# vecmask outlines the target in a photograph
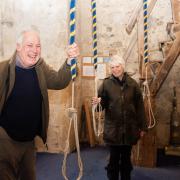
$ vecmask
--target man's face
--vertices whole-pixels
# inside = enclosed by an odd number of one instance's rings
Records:
[[[118,78],[122,76],[124,72],[124,70],[121,64],[116,64],[118,65],[111,65],[111,68],[110,66],[112,74],[116,77]]]
[[[20,58],[20,62],[22,65],[22,66],[27,68],[32,66],[36,64],[40,57],[41,53],[41,48],[40,39],[37,33],[35,32],[26,32],[24,35],[23,39],[22,44],[17,44],[17,52]]]

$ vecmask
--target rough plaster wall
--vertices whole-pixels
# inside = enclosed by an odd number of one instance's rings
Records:
[[[176,61],[167,77],[167,78],[161,88],[157,95],[156,102],[155,107],[156,105],[156,110],[155,114],[157,122],[157,127],[156,125],[157,133],[157,137],[158,147],[162,147],[169,144],[170,122],[170,115],[172,110],[173,88],[174,84],[177,88],[177,99],[178,105],[177,110],[180,111],[179,100],[180,102],[179,90],[180,86],[180,82],[178,76],[178,74],[180,70],[180,56]],[[156,49],[157,46],[158,48],[158,42],[162,42],[164,41],[171,40],[170,39],[166,32],[166,26],[167,22],[171,22],[172,20],[171,8],[171,4],[169,0],[165,0],[167,1],[158,1],[156,7],[152,13],[154,15],[150,18],[151,24],[151,30],[150,32],[152,33],[151,40],[148,44],[153,48],[151,49]],[[160,59],[162,54],[158,56],[159,53],[160,52],[156,51],[152,53],[151,54],[152,59],[156,59],[159,57]]]
[[[25,28],[29,27],[33,27],[40,30],[42,38],[42,46],[43,48],[42,53],[43,57],[50,59],[51,64],[60,63],[62,64],[63,61],[58,59],[63,59],[65,56],[65,52],[64,50],[67,44],[67,8],[68,4],[66,0],[62,0],[60,4],[58,0],[51,0],[53,1],[47,0],[45,1],[41,0],[37,1],[33,0],[29,1],[21,0],[16,1],[14,0],[1,0],[1,20],[6,22],[2,23],[3,38],[4,52],[4,57],[8,57],[14,51],[16,35]]]
[[[127,48],[132,36],[133,32],[137,31],[136,26],[130,35],[128,35],[125,30],[125,27],[128,22],[130,16],[137,4],[141,0],[108,0],[97,0],[97,18],[98,50],[98,54],[103,57],[112,53],[117,53],[123,56]],[[170,0],[158,0],[153,10],[149,19],[149,40],[150,60],[163,60],[162,54],[159,50],[159,42],[166,41],[170,39],[166,31],[166,27],[167,23],[172,21],[172,17],[171,6]],[[157,110],[155,113],[158,122],[157,129],[157,133],[158,145],[162,146],[167,144],[169,139],[169,124],[171,107],[172,89],[171,80],[175,78],[175,84],[179,86],[179,82],[177,74],[180,69],[179,58],[167,78],[158,95],[156,102]],[[86,56],[88,55],[92,55],[91,14],[90,7],[91,9],[90,3],[81,0],[81,43],[82,55]],[[128,72],[136,73],[133,76],[137,81],[139,77],[138,64],[137,43],[127,61],[127,66],[126,68]],[[82,90],[84,98],[89,98],[94,95],[94,91],[93,80],[83,79],[82,82],[83,85]],[[163,98],[167,96],[167,100]]]
[[[0,17],[2,22],[0,25],[0,51],[2,59],[10,57],[14,50],[15,44],[16,34],[23,28],[31,25],[41,31],[43,48],[42,55],[50,65],[57,69],[64,61],[65,55],[65,50],[68,40],[67,36],[68,32],[67,18],[68,6],[68,0],[37,0],[26,1],[24,0],[1,0],[0,9],[1,10]],[[128,23],[129,17],[140,0],[97,0],[98,50],[98,55],[106,56],[112,53],[116,52],[123,56],[133,34],[128,35],[125,30],[125,25]],[[69,98],[71,91],[70,85],[68,88],[62,91],[49,91],[50,101],[50,121],[48,141],[50,151],[62,151],[64,148],[65,137],[64,132],[66,132],[69,124],[66,115],[65,110],[70,104],[71,98]],[[166,23],[172,20],[170,0],[158,0],[154,9],[149,19],[149,39],[150,59],[163,59],[161,52],[158,51],[158,42],[169,40],[169,38],[166,32]],[[178,60],[168,76],[158,95],[156,103],[157,109],[156,115],[158,122],[157,129],[158,143],[164,145],[168,143],[169,134],[169,116],[171,108],[172,85],[171,81],[173,78],[178,87],[180,83],[178,79],[179,65],[179,60]],[[91,1],[78,0],[78,39],[81,49],[81,56],[87,56],[92,55],[91,14]],[[77,82],[76,89],[81,96],[77,96],[76,106],[80,112],[81,103],[81,99],[90,98],[94,93],[94,80],[83,79],[81,85],[81,78],[79,77]],[[138,70],[138,65],[137,44],[134,48],[127,62],[127,71],[135,73],[134,78],[138,80],[139,75]],[[79,64],[79,75],[81,75],[81,61]],[[136,28],[132,31],[136,32]],[[167,100],[163,97],[168,97]]]
[[[161,147],[169,144],[170,126],[170,121],[171,113],[173,109],[172,103],[173,99],[173,87],[176,86],[177,106],[177,111],[180,112],[180,82],[179,78],[180,64],[180,58],[178,58],[178,59],[171,70],[171,71],[168,76],[157,95],[156,101],[156,105],[157,109],[155,115],[156,113],[157,125],[156,127],[157,131],[157,138],[159,147]]]
[[[141,0],[129,0],[125,1],[121,0],[113,0],[109,1],[103,0],[97,0],[97,23],[98,45],[98,54],[101,56],[107,56],[113,53],[117,53],[123,56],[133,35],[137,30],[136,25],[133,31],[130,35],[127,34],[125,28],[133,11],[137,5]],[[172,20],[171,13],[170,0],[158,0],[158,1],[150,17],[149,22],[149,47],[152,52],[150,54],[150,59],[162,59],[162,53],[158,51],[159,47],[158,46],[159,41],[164,41],[168,39],[166,31],[166,23]],[[86,56],[88,55],[92,55],[92,40],[91,9],[91,4],[83,1],[81,1],[81,43],[82,55]],[[126,70],[134,74],[134,77],[137,81],[139,78],[137,47],[137,44],[136,44],[127,62]],[[93,80],[84,80],[86,86],[83,86],[83,92],[87,93],[87,96],[92,96],[94,93],[94,87],[92,86]],[[86,88],[92,90],[87,92]],[[159,9],[161,9],[161,13],[159,13]]]
[[[1,22],[0,27],[0,50],[1,60],[9,58],[15,50],[16,41],[16,37],[18,33],[27,28],[32,27],[39,30],[41,34],[42,52],[42,57],[44,57],[45,61],[56,69],[58,69],[64,62],[66,58],[66,49],[68,42],[68,17],[69,1],[65,0],[27,0],[17,0],[19,1],[11,0],[0,0],[0,18]],[[69,121],[66,114],[66,108],[71,107],[71,84],[65,90],[59,91],[49,91],[50,103],[50,119],[48,135],[47,144],[50,152],[59,152],[64,150],[65,142],[69,125]],[[37,142],[39,151],[46,150],[40,140],[38,138]],[[72,135],[70,139],[70,143],[73,147],[74,141]],[[79,104],[75,106],[79,109]],[[79,97],[76,93],[77,100]]]
[[[126,33],[125,28],[130,16],[137,4],[141,0],[129,0],[125,1],[121,0],[113,0],[109,1],[103,0],[97,0],[97,22],[98,44],[98,54],[105,56],[115,52],[123,56],[131,39],[133,32],[129,35]],[[158,44],[159,42],[168,40],[169,38],[166,32],[166,28],[167,22],[172,21],[171,9],[170,4],[170,0],[158,0],[155,7],[150,16],[149,21],[149,47],[152,52],[150,54],[150,59],[158,58],[162,59],[162,56],[160,52],[155,52],[159,50]],[[91,18],[90,3],[88,4],[87,2],[81,1],[81,33],[82,51],[82,55],[92,55],[92,49]],[[127,69],[130,71],[134,71],[138,72],[137,59],[137,47],[135,46],[128,60],[127,65]],[[137,31],[135,27],[133,31]],[[136,64],[133,63],[136,62]]]

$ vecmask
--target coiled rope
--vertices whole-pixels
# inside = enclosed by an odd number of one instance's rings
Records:
[[[77,76],[76,72],[76,68],[77,64],[76,59],[71,59],[71,67],[72,85],[72,107],[68,109],[68,113],[70,121],[69,129],[68,130],[68,134],[66,142],[65,150],[64,154],[64,158],[62,168],[62,174],[65,180],[69,180],[66,174],[66,172],[67,156],[69,152],[69,146],[70,148],[69,141],[72,124],[73,122],[74,128],[75,138],[77,153],[78,158],[79,174],[77,178],[77,180],[79,180],[82,178],[83,172],[83,166],[80,154],[80,150],[78,132],[77,115],[77,111],[74,107],[74,90],[75,86],[74,85],[76,76]],[[71,0],[70,3],[70,24],[69,22],[70,29],[70,37],[69,44],[72,45],[75,41],[75,20],[76,0]]]
[[[148,113],[149,121],[148,128],[153,128],[156,124],[156,122],[152,108],[151,101],[151,96],[149,87],[148,82],[148,63],[149,65],[148,54],[149,54],[148,51],[148,14],[147,7],[148,9],[147,2],[149,0],[143,0],[143,7],[144,23],[144,56],[145,72],[145,81],[143,83],[143,98],[145,102],[145,99],[147,103]]]
[[[98,90],[97,86],[98,82],[97,71],[97,60],[98,56],[97,49],[97,27],[96,10],[96,0],[91,0],[91,4],[92,18],[92,29],[93,45],[93,61],[95,72],[95,81],[94,85],[95,85],[94,89],[95,93],[95,97],[97,97],[97,88]],[[103,129],[102,127],[101,116],[102,112],[102,108],[100,104],[100,102],[97,107],[97,105],[93,105],[92,108],[93,127],[95,136],[98,137],[102,134]],[[98,123],[96,123],[96,114],[98,114],[98,115],[97,119]]]

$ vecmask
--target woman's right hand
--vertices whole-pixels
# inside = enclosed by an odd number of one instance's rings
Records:
[[[101,102],[101,98],[99,97],[100,98],[96,97],[92,97],[92,105],[96,105]]]

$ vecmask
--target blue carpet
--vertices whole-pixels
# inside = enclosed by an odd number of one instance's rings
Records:
[[[106,176],[106,172],[104,169],[107,163],[108,156],[108,152],[106,148],[104,147],[97,147],[93,148],[83,148],[81,151],[81,155],[84,167],[83,176],[82,180],[107,180]],[[61,168],[63,159],[63,155],[61,154],[39,153],[37,155],[37,162],[36,166],[37,172],[37,180],[63,180],[63,177],[61,172]],[[180,180],[180,164],[179,166],[173,167],[153,168],[149,168],[135,167],[132,174],[132,180]],[[68,156],[67,167],[67,173],[69,180],[76,180],[79,171],[77,163],[77,154],[74,152]]]

